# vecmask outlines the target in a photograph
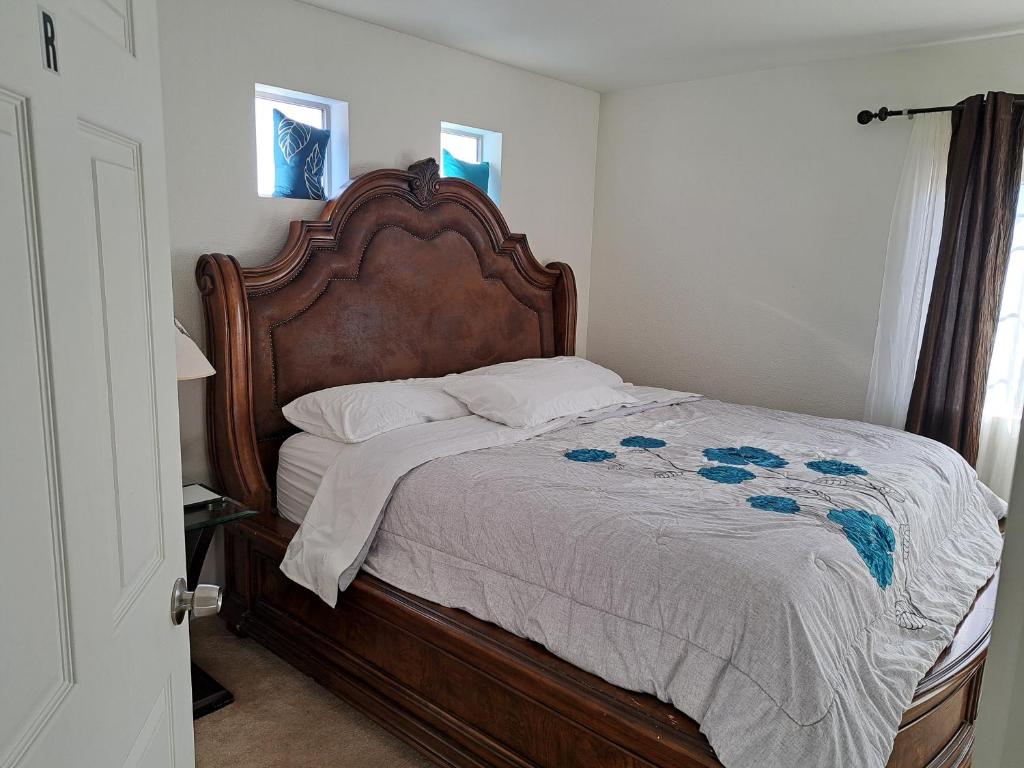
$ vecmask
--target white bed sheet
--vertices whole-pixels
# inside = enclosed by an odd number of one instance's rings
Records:
[[[277,512],[286,519],[297,524],[302,524],[325,474],[339,456],[350,446],[341,442],[301,432],[287,439],[280,448],[277,478]]]

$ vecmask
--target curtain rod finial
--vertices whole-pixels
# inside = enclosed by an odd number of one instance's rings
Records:
[[[870,123],[875,117],[874,113],[869,110],[863,110],[858,113],[857,118],[857,122],[862,125],[866,125]]]

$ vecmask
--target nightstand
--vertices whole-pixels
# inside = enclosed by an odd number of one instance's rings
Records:
[[[186,549],[187,584],[189,591],[196,587],[210,545],[217,527],[255,516],[257,512],[230,498],[221,496],[214,491],[200,484],[185,486],[184,524]],[[193,718],[198,719],[233,702],[233,694],[193,662],[191,666],[193,710]],[[189,498],[201,499],[188,504]]]

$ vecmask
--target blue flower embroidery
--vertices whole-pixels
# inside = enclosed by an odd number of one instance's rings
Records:
[[[834,460],[818,460],[805,463],[808,468],[823,474],[836,476],[867,475],[867,471],[858,465]]]
[[[892,529],[882,517],[857,509],[834,509],[828,512],[828,518],[842,527],[847,539],[853,545],[880,587],[884,589],[891,585],[893,573],[893,553],[895,549],[895,539]]]
[[[698,474],[705,478],[719,483],[728,484],[738,484],[755,477],[755,475],[747,470],[732,466],[714,466],[710,467],[704,467],[698,470]]]
[[[740,455],[747,459],[752,464],[765,468],[781,468],[789,464],[786,460],[779,456],[766,450],[747,446],[740,447]]]
[[[739,465],[753,464],[765,468],[777,469],[785,466],[789,463],[781,457],[764,449],[748,446],[737,448],[732,447],[726,448],[708,448],[702,452],[708,460],[726,464]]]
[[[801,510],[795,499],[789,497],[766,495],[747,497],[747,502],[756,509],[776,512],[786,514],[795,514]]]
[[[564,453],[565,458],[578,462],[588,462],[593,463],[602,462],[616,457],[615,453],[597,449],[584,449],[580,448],[571,450]]]
[[[620,445],[624,447],[630,447],[648,449],[654,449],[663,447],[667,444],[664,440],[643,436],[631,436],[620,441]]]
[[[733,448],[708,448],[703,451],[703,454],[707,460],[726,464],[739,465],[744,465],[748,463],[746,459],[739,455],[739,449]]]

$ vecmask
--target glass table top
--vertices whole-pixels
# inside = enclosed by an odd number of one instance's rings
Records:
[[[226,497],[220,497],[202,503],[189,505],[184,510],[184,525],[186,533],[225,524],[255,516],[258,511],[250,509],[236,501]]]

